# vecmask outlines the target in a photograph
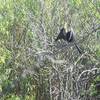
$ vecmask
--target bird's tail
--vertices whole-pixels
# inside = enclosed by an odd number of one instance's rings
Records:
[[[82,54],[81,50],[75,42],[74,41],[75,46],[80,54]]]

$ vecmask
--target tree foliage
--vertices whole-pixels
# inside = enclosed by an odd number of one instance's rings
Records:
[[[96,89],[97,81],[100,85],[100,25],[100,4],[99,0],[0,0],[0,99],[9,100],[74,100],[72,99],[81,100],[89,100],[94,99],[94,100],[98,99],[100,90]],[[56,38],[59,32],[62,27],[65,27],[67,31],[72,29],[75,33],[76,41],[82,51],[82,55],[79,54],[76,49],[73,45],[73,43],[69,44],[64,41],[55,42],[55,38]]]

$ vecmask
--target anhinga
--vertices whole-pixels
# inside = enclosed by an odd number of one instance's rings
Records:
[[[64,40],[70,43],[72,43],[70,42],[74,43],[75,46],[80,54],[82,53],[81,50],[76,43],[74,36],[74,32],[70,31],[66,32],[65,29],[66,28],[62,28],[60,31],[60,32],[55,40],[56,41],[63,39]]]

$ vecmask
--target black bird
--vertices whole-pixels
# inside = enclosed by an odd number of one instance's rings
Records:
[[[65,40],[66,34],[65,29],[63,27],[60,31],[60,32],[55,40],[56,41],[63,39]]]
[[[77,45],[75,41],[74,34],[72,31],[68,31],[67,33],[63,27],[60,31],[60,32],[55,40],[56,41],[63,39],[64,40],[70,43],[73,42],[75,46],[80,54],[82,53],[81,50]]]

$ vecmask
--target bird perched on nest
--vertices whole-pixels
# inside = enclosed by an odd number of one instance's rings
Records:
[[[56,41],[63,39],[64,40],[68,42],[69,43],[74,43],[75,46],[80,54],[82,53],[81,50],[76,43],[75,40],[74,36],[74,32],[70,31],[66,32],[65,29],[66,28],[62,28],[60,31],[60,32],[55,40]]]

